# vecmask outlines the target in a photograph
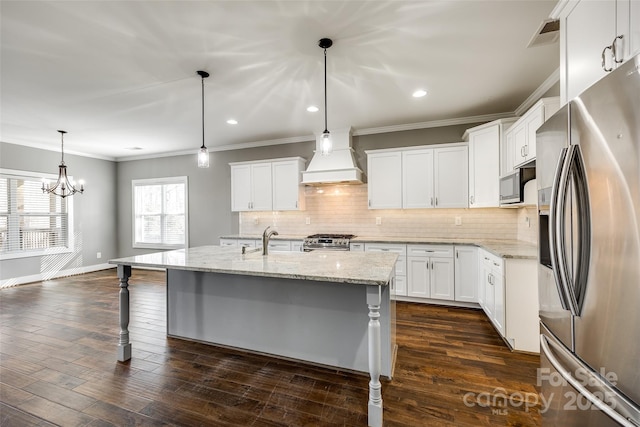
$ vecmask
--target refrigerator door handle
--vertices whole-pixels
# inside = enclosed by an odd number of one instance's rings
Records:
[[[585,297],[591,252],[591,230],[589,194],[585,168],[581,152],[580,146],[576,145],[569,162],[575,190],[577,214],[574,220],[578,222],[577,233],[578,233],[577,246],[575,249],[576,261],[573,286],[570,288],[572,301],[575,306],[577,315],[581,315]]]
[[[554,353],[549,346],[550,342],[549,338],[545,335],[541,333],[540,338],[541,349],[551,364],[563,378],[585,398],[608,416],[624,427],[638,427],[635,422],[613,409],[620,406],[627,406],[619,399],[615,399],[616,393],[611,391],[612,404],[613,408],[605,403],[583,385],[585,381],[584,379],[580,381],[571,374],[556,357]]]
[[[570,310],[570,305],[568,301],[563,280],[559,272],[561,268],[556,239],[557,239],[557,223],[556,219],[558,215],[558,192],[560,187],[561,179],[567,157],[568,148],[563,148],[559,157],[553,181],[551,195],[549,213],[549,244],[551,263],[556,285],[563,310]]]
[[[577,316],[579,312],[574,290],[570,282],[571,280],[566,253],[566,243],[565,202],[569,187],[569,180],[577,145],[570,145],[566,153],[555,196],[554,211],[554,221],[555,235],[551,235],[554,241],[556,264],[554,267],[554,274],[559,274],[561,284],[564,291],[564,298],[572,315]]]

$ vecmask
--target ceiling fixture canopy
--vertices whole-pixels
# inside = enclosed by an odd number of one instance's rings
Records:
[[[327,38],[320,39],[318,44],[324,51],[324,120],[325,128],[322,134],[321,147],[320,147],[322,155],[330,155],[333,149],[333,145],[330,133],[327,126],[327,53],[327,49],[331,47],[333,43],[331,39]]]
[[[205,144],[204,114],[204,79],[209,77],[209,73],[205,71],[200,70],[196,73],[201,76],[202,96],[202,144],[199,151],[198,156],[198,168],[209,168],[209,152]]]
[[[53,194],[63,198],[79,193],[84,193],[84,186],[81,180],[80,183],[80,190],[76,189],[74,183],[70,182],[67,173],[66,166],[64,160],[64,134],[68,132],[62,130],[57,130],[61,135],[61,162],[59,166],[59,175],[56,183],[52,186],[47,182],[43,180],[42,189],[43,193]]]

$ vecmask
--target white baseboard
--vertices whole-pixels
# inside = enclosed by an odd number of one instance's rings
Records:
[[[114,268],[117,266],[107,263],[99,264],[63,270],[45,272],[33,275],[19,277],[0,280],[0,289],[30,283],[48,280],[63,277],[88,273],[108,269]]]

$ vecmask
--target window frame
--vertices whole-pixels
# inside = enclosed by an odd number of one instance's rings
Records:
[[[189,248],[189,221],[188,208],[189,204],[188,197],[188,176],[178,176],[176,177],[169,177],[142,179],[133,179],[131,182],[131,197],[132,203],[131,207],[132,217],[131,235],[132,241],[132,248],[137,249],[155,249],[168,250]],[[136,205],[135,194],[136,186],[165,185],[168,184],[183,184],[185,193],[184,198],[185,236],[183,244],[169,244],[161,242],[155,243],[136,242]],[[163,218],[167,215],[164,211],[164,198],[162,201],[163,205],[161,214],[161,232],[163,229]]]
[[[67,197],[66,215],[67,225],[66,236],[67,244],[63,247],[59,246],[57,247],[32,250],[22,250],[15,252],[4,253],[0,252],[0,260],[5,260],[46,256],[51,255],[71,253],[75,252],[75,235],[74,230],[75,226],[74,217],[74,208],[73,197]],[[0,175],[5,176],[14,177],[14,179],[34,179],[35,181],[50,180],[54,181],[58,179],[57,175],[39,172],[0,168]],[[7,215],[8,217],[8,230],[11,223],[15,224],[21,214],[17,212],[12,213],[12,203],[9,203]],[[69,180],[73,182],[73,177],[69,175]],[[8,197],[10,191],[8,187]],[[47,215],[52,215],[50,211]]]

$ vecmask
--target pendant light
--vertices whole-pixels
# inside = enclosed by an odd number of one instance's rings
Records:
[[[48,182],[43,181],[42,188],[43,193],[48,194],[53,194],[63,198],[79,193],[84,193],[84,187],[82,181],[80,183],[80,190],[76,189],[73,183],[69,181],[64,160],[64,134],[68,132],[61,130],[57,130],[61,135],[61,162],[59,166],[59,173],[57,181],[53,186],[50,186]]]
[[[198,168],[209,168],[209,151],[205,145],[204,116],[204,79],[210,76],[208,72],[199,70],[197,73],[201,77],[202,93],[202,145],[200,148],[198,155]]]
[[[327,49],[331,47],[333,43],[331,39],[327,38],[323,38],[319,40],[319,45],[324,51],[324,110],[325,128],[322,134],[320,147],[321,155],[330,155],[333,149],[333,146],[330,133],[327,126],[327,64],[327,57],[326,55]]]

